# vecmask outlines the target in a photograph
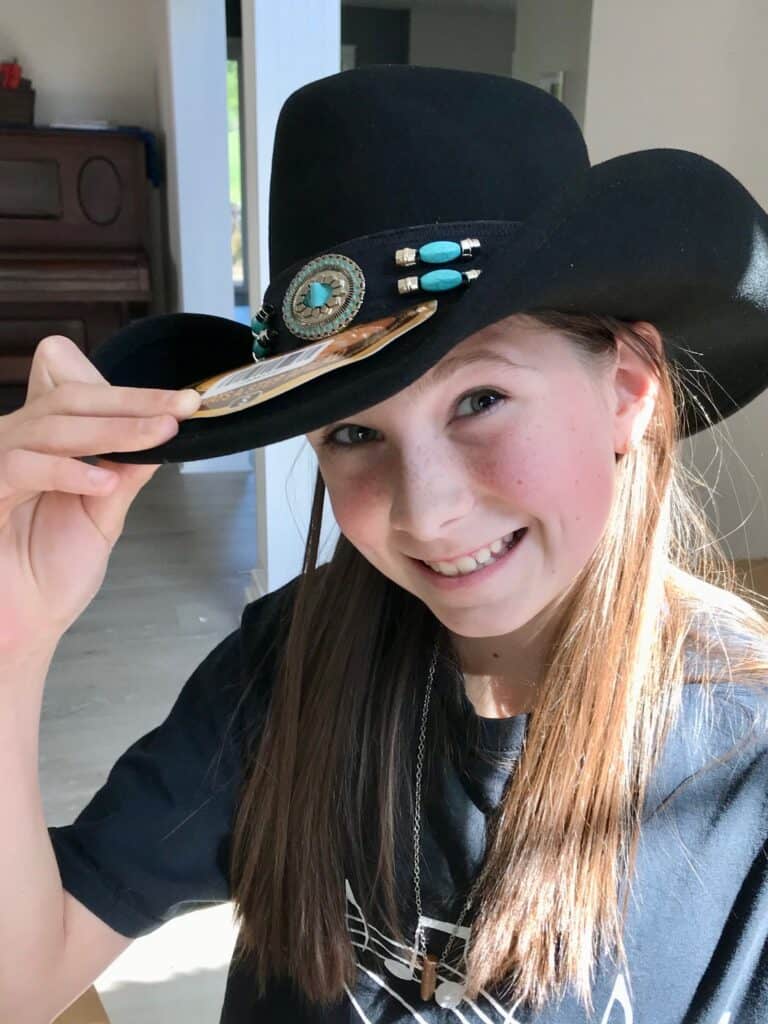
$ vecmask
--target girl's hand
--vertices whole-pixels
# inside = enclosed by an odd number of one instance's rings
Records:
[[[44,338],[35,349],[24,407],[0,418],[0,655],[14,658],[53,650],[61,637],[92,600],[102,584],[110,554],[123,529],[128,507],[160,466],[123,464],[98,460],[99,470],[79,458],[107,451],[135,451],[152,447],[171,438],[178,430],[178,422],[198,409],[201,398],[193,392],[111,386],[71,339],[55,335]]]

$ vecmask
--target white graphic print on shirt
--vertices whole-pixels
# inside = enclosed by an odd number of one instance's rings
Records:
[[[347,903],[346,915],[348,930],[355,948],[359,974],[363,982],[354,993],[346,988],[352,1007],[363,1024],[387,1020],[398,1021],[411,1019],[422,1024],[432,1024],[437,1003],[422,1001],[420,994],[420,968],[416,966],[413,977],[410,968],[413,949],[389,937],[367,921],[348,879],[345,879]],[[481,990],[481,999],[474,1001],[464,998],[458,1006],[448,1009],[462,1024],[523,1024],[514,1014],[520,1001],[506,1008],[489,991]],[[598,1024],[635,1024],[633,1009],[624,972],[619,971]],[[424,916],[419,920],[425,929],[451,935],[456,923]],[[442,983],[462,983],[460,972],[448,964],[442,964],[437,977],[436,997]],[[469,927],[462,926],[457,930],[455,944],[469,939]],[[393,1002],[391,1016],[382,1011],[382,997],[387,997]],[[731,1011],[723,1013],[717,1024],[731,1024]]]

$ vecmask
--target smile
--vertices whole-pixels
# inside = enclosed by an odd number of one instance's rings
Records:
[[[506,535],[487,546],[452,561],[422,562],[435,572],[445,576],[469,575],[502,558],[522,537],[527,528],[522,528]]]

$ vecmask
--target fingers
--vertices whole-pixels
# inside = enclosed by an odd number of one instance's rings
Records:
[[[97,455],[109,451],[140,451],[168,440],[178,432],[179,427],[177,419],[169,414],[146,417],[94,417],[59,415],[55,414],[29,420],[22,425],[16,425],[9,438],[9,445],[51,454],[83,456]]]
[[[52,335],[42,339],[35,349],[29,375],[26,402],[31,401],[53,390],[64,381],[71,380],[104,384],[108,383],[95,366],[71,339],[64,336]]]
[[[130,417],[153,416],[166,412],[178,418],[190,415],[199,408],[200,396],[192,389],[167,389],[110,385],[97,369],[69,338],[52,335],[41,340],[35,352],[29,378],[27,396],[24,406],[10,414],[14,422],[20,422],[51,413],[65,413],[69,416],[108,416],[121,413]]]
[[[97,468],[107,471],[118,481],[116,485],[106,483],[101,491],[83,494],[83,506],[100,532],[113,547],[123,530],[127,512],[138,493],[148,482],[159,468],[159,464],[119,464],[100,459]]]
[[[86,456],[108,451],[134,451],[149,448],[168,440],[178,431],[178,422],[198,409],[201,397],[191,388],[179,391],[153,388],[111,386],[68,338],[51,336],[40,341],[36,351],[25,406],[4,417],[0,434],[0,447],[24,449],[69,456]]]
[[[132,417],[157,415],[167,412],[173,415],[189,415],[199,407],[200,398],[192,389],[176,390],[116,386],[108,384],[68,380],[56,386],[54,390],[38,395],[12,414],[19,420],[27,420],[51,413],[63,413],[76,416],[105,416],[123,413]]]
[[[45,491],[57,491],[76,494],[92,493],[97,494],[106,493],[113,488],[117,480],[117,475],[101,470],[75,458],[64,458],[38,452],[21,449],[12,449],[8,451],[0,451],[0,502],[6,507],[9,502],[14,505],[19,504],[35,494]]]
[[[161,464],[143,465],[115,464],[101,459],[95,467],[74,458],[67,458],[21,449],[15,449],[8,451],[0,451],[0,521],[5,520],[15,507],[43,492],[52,491],[81,495],[85,509],[96,526],[108,542],[113,546],[122,531],[128,508],[140,490],[153,476]]]
[[[0,448],[0,522],[4,521],[13,509],[37,493],[48,491],[97,495],[114,493],[118,500],[124,492],[133,496],[152,475],[144,476],[117,464],[111,464],[106,476],[99,480],[89,464],[79,460],[79,456],[95,455],[107,450],[138,450],[158,444],[174,435],[178,430],[178,421],[171,415],[141,419],[50,416],[28,421],[9,432],[23,437],[23,442],[10,446],[14,439],[6,435]],[[106,515],[110,523],[114,520],[115,514],[113,510]],[[113,483],[124,478],[127,482],[125,486]],[[136,492],[130,490],[135,482]]]
[[[53,335],[42,339],[34,354],[25,405],[0,419],[0,518],[5,518],[11,509],[39,493],[51,490],[78,494],[100,500],[112,493],[114,500],[102,508],[108,529],[123,516],[133,497],[155,472],[158,466],[129,467],[122,464],[109,463],[110,473],[99,483],[90,466],[79,459],[109,451],[135,451],[150,448],[167,441],[179,431],[179,421],[199,409],[200,396],[192,389],[182,391],[111,386],[75,343],[66,337]]]

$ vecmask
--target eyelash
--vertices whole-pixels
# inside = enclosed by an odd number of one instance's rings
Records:
[[[472,398],[478,395],[494,395],[497,400],[490,406],[467,417],[462,416],[458,418],[476,418],[491,413],[504,403],[506,397],[494,389],[482,388],[470,392],[462,396],[456,404],[459,405],[468,398]],[[322,435],[321,445],[336,448],[344,448],[360,446],[370,442],[365,440],[353,442],[342,442],[337,440],[334,435],[345,429],[354,429],[357,424],[343,424],[332,429]],[[362,427],[363,430],[374,429]]]

